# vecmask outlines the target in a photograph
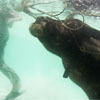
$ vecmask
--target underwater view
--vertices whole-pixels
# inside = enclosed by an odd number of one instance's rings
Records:
[[[100,27],[100,12],[99,14],[100,6],[100,0],[0,0],[0,57],[0,100],[85,100],[100,99],[100,81],[99,77],[100,69]]]

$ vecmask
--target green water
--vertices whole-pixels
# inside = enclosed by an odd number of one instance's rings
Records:
[[[68,78],[66,78],[66,79],[62,77],[64,72],[64,70],[61,59],[53,54],[47,51],[43,46],[38,40],[38,39],[32,36],[31,35],[29,31],[29,27],[31,23],[35,21],[32,17],[29,16],[24,13],[19,13],[19,14],[22,18],[22,20],[14,23],[12,28],[9,28],[9,32],[10,36],[5,49],[5,53],[4,57],[6,64],[16,72],[19,76],[21,80],[21,91],[23,91],[23,94],[16,98],[16,100],[88,100],[88,98],[82,89],[79,87]],[[3,99],[10,91],[12,87],[12,86],[9,80],[1,73],[0,74],[0,100],[4,100]],[[96,28],[99,29],[99,22],[96,22],[90,19],[86,18],[86,22]]]

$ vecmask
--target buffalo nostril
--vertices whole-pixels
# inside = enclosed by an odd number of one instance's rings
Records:
[[[43,22],[48,21],[49,18],[47,16],[43,17],[45,16],[41,16],[36,19],[36,23],[40,23]]]
[[[46,18],[44,17],[40,16],[42,17],[38,17],[36,20],[36,22],[40,22],[44,20]]]

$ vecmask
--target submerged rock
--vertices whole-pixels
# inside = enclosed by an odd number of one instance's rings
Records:
[[[61,57],[62,59],[65,70],[64,75],[63,75],[65,78],[68,77],[74,82],[82,88],[87,94],[90,100],[95,99],[100,99],[100,31],[96,30],[84,23],[79,20],[75,19],[68,19],[60,21],[52,19],[48,17],[38,17],[36,21],[30,27],[30,31],[33,36],[37,37],[47,50]],[[81,26],[83,27],[80,27]]]

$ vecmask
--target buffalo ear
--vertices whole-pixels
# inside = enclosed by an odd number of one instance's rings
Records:
[[[92,37],[91,38],[83,42],[80,48],[81,51],[84,52],[85,52],[92,55],[93,56],[100,59],[100,40],[96,39]]]

